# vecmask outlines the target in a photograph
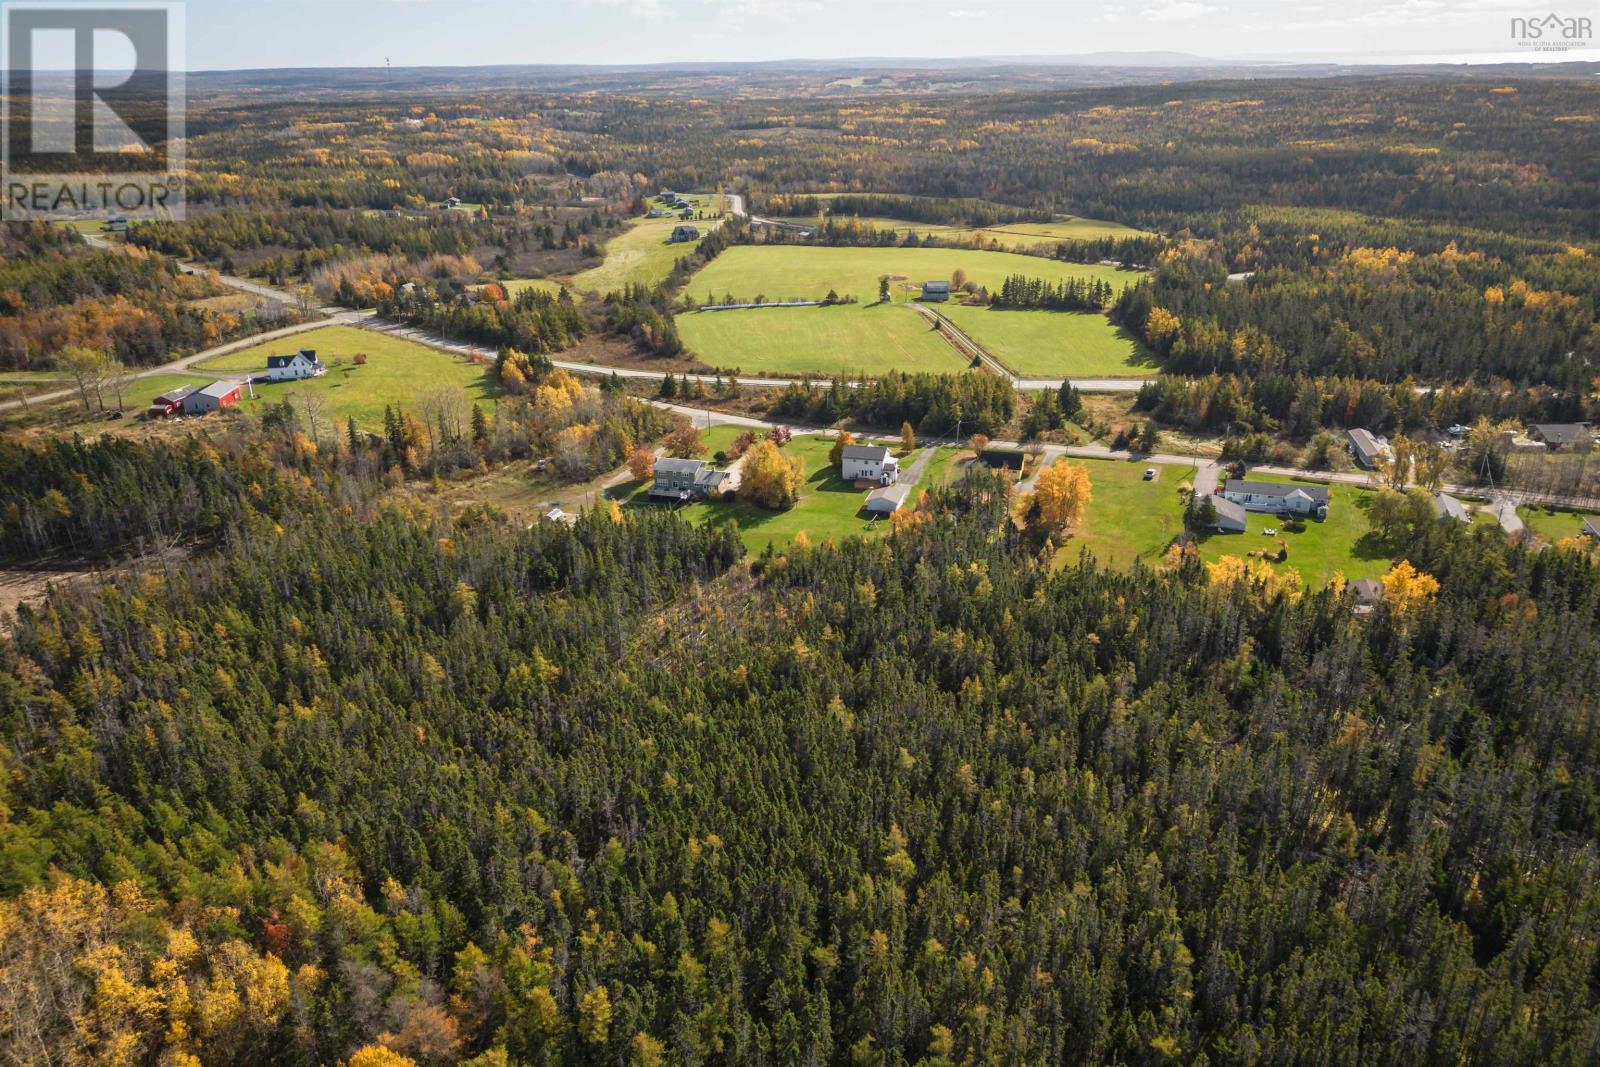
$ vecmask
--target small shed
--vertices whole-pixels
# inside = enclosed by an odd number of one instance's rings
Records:
[[[921,295],[923,300],[932,301],[948,301],[951,294],[951,284],[948,280],[936,281],[922,282]]]
[[[904,507],[914,486],[906,483],[897,483],[873,490],[868,496],[864,506],[867,511],[876,515],[891,515]]]

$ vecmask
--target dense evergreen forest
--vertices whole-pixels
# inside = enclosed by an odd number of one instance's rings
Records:
[[[1010,522],[1009,489],[984,474],[955,485],[886,539],[801,548],[744,562],[735,534],[633,509],[519,531],[478,510],[453,520],[373,503],[320,458],[302,456],[289,493],[254,494],[216,536],[216,555],[126,574],[102,590],[58,591],[0,646],[0,895],[0,1052],[20,1063],[66,1047],[118,1062],[388,1063],[378,1045],[418,1063],[1591,1062],[1600,1054],[1597,683],[1600,679],[1600,571],[1584,552],[1515,548],[1496,531],[1423,523],[1403,549],[1444,591],[1358,616],[1335,586],[1314,595],[1188,562],[1169,573],[1050,567]]]

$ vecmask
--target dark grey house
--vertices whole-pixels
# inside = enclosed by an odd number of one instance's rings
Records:
[[[647,494],[650,498],[686,501],[700,499],[719,490],[728,476],[727,472],[716,469],[702,459],[660,458],[655,462],[653,483]]]

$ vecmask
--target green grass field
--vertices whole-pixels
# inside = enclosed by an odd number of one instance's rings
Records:
[[[1169,543],[1182,531],[1182,517],[1177,486],[1193,480],[1194,469],[1174,466],[1157,466],[1158,478],[1144,482],[1142,475],[1147,463],[1110,460],[1069,460],[1087,466],[1091,484],[1091,499],[1086,520],[1057,556],[1057,563],[1074,562],[1084,548],[1103,564],[1116,568],[1130,568],[1136,559],[1152,566],[1160,560]]]
[[[381,426],[385,405],[413,410],[420,395],[436,385],[459,385],[472,401],[492,403],[494,394],[483,368],[407,340],[347,326],[329,326],[208,359],[194,369],[228,376],[264,371],[267,356],[311,347],[329,368],[324,376],[307,380],[254,386],[255,399],[243,399],[240,410],[257,411],[290,393],[325,396],[327,402],[321,417],[342,422],[351,415],[366,428]],[[367,354],[367,365],[357,367],[352,360],[357,353]]]
[[[1083,548],[1106,566],[1130,568],[1136,559],[1150,566],[1160,561],[1169,545],[1183,530],[1178,486],[1195,478],[1195,469],[1161,464],[1155,481],[1145,482],[1142,477],[1146,462],[1070,460],[1087,464],[1093,489],[1088,518],[1057,557],[1058,565],[1075,561]],[[1244,534],[1204,536],[1199,545],[1201,559],[1213,562],[1226,555],[1244,558],[1254,551],[1276,552],[1277,540],[1262,533],[1272,527],[1288,544],[1288,559],[1279,566],[1297,571],[1308,588],[1320,588],[1337,573],[1348,579],[1382,576],[1393,562],[1363,539],[1369,530],[1367,507],[1372,494],[1367,490],[1334,485],[1327,522],[1308,521],[1302,533],[1287,532],[1276,516],[1248,512],[1248,528]]]
[[[1591,513],[1572,511],[1548,511],[1537,507],[1523,506],[1517,508],[1517,514],[1535,535],[1553,543],[1563,538],[1582,535],[1585,520],[1594,517]]]
[[[1379,577],[1389,570],[1394,561],[1364,538],[1370,531],[1367,514],[1373,492],[1345,485],[1332,485],[1328,518],[1325,522],[1307,521],[1303,533],[1288,532],[1277,516],[1248,512],[1246,533],[1233,535],[1210,535],[1200,543],[1201,558],[1212,562],[1224,555],[1246,557],[1250,551],[1276,551],[1276,539],[1263,535],[1264,529],[1276,529],[1288,546],[1288,559],[1278,566],[1297,571],[1310,590],[1323,586],[1337,573],[1348,580]],[[1256,481],[1281,481],[1285,479],[1248,477]],[[1288,479],[1306,484],[1322,484],[1298,479]]]
[[[822,298],[831,289],[867,302],[876,299],[879,277],[886,274],[912,284],[928,280],[949,279],[957,268],[965,271],[969,281],[997,289],[1008,275],[1020,274],[1056,282],[1072,278],[1099,278],[1119,289],[1138,280],[1139,274],[1099,266],[1076,264],[1006,252],[935,248],[866,248],[772,245],[740,246],[726,250],[696,275],[688,286],[688,294],[697,300],[711,295],[719,300],[727,293],[745,301],[759,295],[770,301]],[[896,283],[897,301],[909,295]]]
[[[800,456],[805,464],[805,480],[799,501],[786,511],[774,512],[742,502],[699,502],[683,508],[681,513],[687,521],[698,523],[737,522],[743,542],[751,553],[759,553],[771,544],[781,549],[791,543],[801,531],[815,545],[830,537],[837,541],[849,536],[880,536],[891,527],[887,519],[868,519],[861,511],[868,494],[841,479],[827,461],[833,441],[825,437],[806,435],[796,437],[784,450],[786,454]],[[933,458],[910,499],[914,501],[918,492],[936,483],[936,473],[948,464],[947,452],[953,458],[955,450],[943,449]],[[633,506],[658,507],[663,505],[650,503],[641,495],[635,495]],[[917,452],[901,458],[902,467],[909,466],[917,457]],[[712,441],[722,428],[707,433],[707,443]]]
[[[620,233],[606,241],[602,264],[574,275],[574,288],[604,293],[623,289],[628,284],[657,285],[667,277],[677,259],[691,252],[697,242],[669,243],[667,239],[681,220],[673,215],[666,218],[652,219],[642,217],[634,220]],[[713,211],[714,196],[685,195],[695,211]],[[716,220],[692,220],[690,224],[697,226],[703,235],[721,223]],[[652,199],[649,203],[654,207],[661,206]]]
[[[1051,222],[1019,223],[979,228],[955,225],[917,222],[889,217],[864,216],[859,219],[879,230],[889,230],[897,233],[914,232],[921,236],[952,240],[978,239],[995,242],[1006,249],[1017,250],[1028,249],[1040,245],[1105,237],[1118,238],[1142,236],[1144,232],[1119,223],[1073,216],[1063,216]],[[794,217],[781,220],[802,225],[814,224],[816,219]]]
[[[1037,310],[1003,310],[950,303],[938,306],[941,312],[1015,373],[1025,376],[1048,377],[1099,377],[1144,376],[1154,373],[1156,368],[1141,345],[1126,331],[1114,326],[1104,315],[1087,312],[1064,312]]]
[[[908,307],[860,304],[828,307],[776,308],[679,314],[676,320],[681,338],[706,364],[747,374],[776,373],[850,377],[879,375],[894,370],[913,371],[960,372],[966,365],[954,348]]]

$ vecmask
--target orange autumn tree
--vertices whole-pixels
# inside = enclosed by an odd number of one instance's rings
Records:
[[[653,475],[655,460],[654,453],[647,449],[640,448],[634,450],[627,461],[630,473],[635,480],[641,482],[650,479]]]
[[[1092,496],[1092,488],[1088,471],[1085,465],[1060,462],[1049,467],[1039,475],[1035,489],[1040,521],[1049,532],[1056,533],[1081,523]]]

